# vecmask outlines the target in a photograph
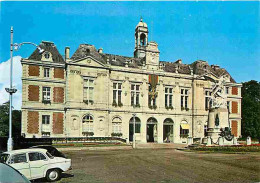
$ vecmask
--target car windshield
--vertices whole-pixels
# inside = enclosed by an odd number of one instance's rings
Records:
[[[1,154],[0,155],[0,162],[2,163],[6,163],[7,160],[9,156],[9,154],[3,153]]]

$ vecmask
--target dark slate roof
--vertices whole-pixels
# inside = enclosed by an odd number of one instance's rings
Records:
[[[58,63],[65,63],[64,59],[63,58],[57,49],[53,42],[42,41],[39,46],[41,48],[45,50],[43,51],[47,51],[51,53],[52,55],[53,62]],[[28,59],[32,60],[41,61],[42,55],[44,52],[43,53],[39,53],[39,51],[37,48],[29,57]]]
[[[118,66],[125,67],[128,63],[128,67],[135,68],[142,66],[145,61],[145,57],[143,58],[139,58],[129,57],[111,54],[101,53],[99,53],[93,45],[85,44],[81,44],[71,58],[72,60],[76,60],[90,56],[99,61],[105,64],[109,63],[110,64],[114,66]],[[235,81],[226,70],[215,65],[211,65],[211,66],[205,61],[200,60],[196,61],[191,64],[184,64],[179,60],[175,62],[172,62],[160,61],[160,65],[166,73],[167,72],[185,74],[190,75],[193,68],[193,73],[198,75],[202,75],[206,73],[207,72],[211,73],[218,77],[219,77],[226,74],[230,76],[231,80],[231,82],[235,83]]]
[[[231,76],[224,68],[220,68],[219,66],[215,65],[210,65],[205,61],[199,60],[197,61],[196,61],[191,64],[190,65],[192,69],[193,67],[193,72],[198,75],[202,75],[206,73],[207,72],[211,73],[218,77],[220,77],[224,75],[229,75],[230,77],[231,82],[236,83],[234,79]]]
[[[45,50],[43,51],[47,51],[51,53],[52,55],[53,62],[58,63],[65,63],[65,62],[63,58],[56,47],[53,42],[46,41],[42,41],[39,46],[41,48]],[[42,55],[44,52],[43,53],[39,53],[39,49],[38,51],[37,47],[28,59],[30,60],[34,60],[41,61],[42,57]]]
[[[87,57],[88,56],[90,56],[99,61],[100,61],[105,64],[106,62],[98,52],[94,46],[93,45],[85,44],[81,44],[77,50],[76,51],[71,58],[72,60],[76,60]]]
[[[116,55],[103,53],[99,53],[93,45],[85,44],[81,44],[71,58],[72,60],[76,60],[90,56],[99,61],[105,64],[109,62],[109,64],[116,66],[122,66],[124,67],[128,62],[128,66],[131,67],[136,68],[134,67],[142,66],[142,59],[138,58],[129,57]]]

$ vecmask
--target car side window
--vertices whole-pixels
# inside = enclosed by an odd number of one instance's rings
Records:
[[[41,161],[42,160],[46,160],[47,158],[41,153],[39,153]]]
[[[46,160],[46,158],[43,154],[36,152],[32,152],[34,153],[29,153],[29,160],[31,161]]]
[[[24,153],[22,154],[17,154],[12,156],[10,160],[10,164],[19,163],[27,162],[26,154]]]

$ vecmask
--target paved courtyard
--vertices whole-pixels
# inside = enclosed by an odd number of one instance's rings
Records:
[[[66,174],[64,174],[62,179],[58,182],[89,182],[93,183],[110,182],[118,183],[133,182],[260,182],[260,158],[259,154],[216,154],[194,153],[179,151],[172,149],[127,149],[122,150],[90,151],[91,150],[72,151],[65,152],[72,160],[73,169]],[[72,178],[71,174],[75,175]]]

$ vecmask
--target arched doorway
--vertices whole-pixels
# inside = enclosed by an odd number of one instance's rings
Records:
[[[147,142],[156,142],[158,141],[157,138],[158,140],[157,135],[157,120],[155,118],[151,117],[147,120]]]
[[[163,127],[163,141],[166,143],[172,143],[173,141],[174,136],[173,133],[173,127],[174,123],[172,119],[171,118],[167,118],[164,120]]]
[[[133,141],[133,135],[134,131],[133,127],[134,123],[134,118],[133,116],[130,120],[129,125],[129,141]],[[137,117],[135,117],[135,131],[136,135],[138,133],[140,133],[141,124],[141,120]]]

